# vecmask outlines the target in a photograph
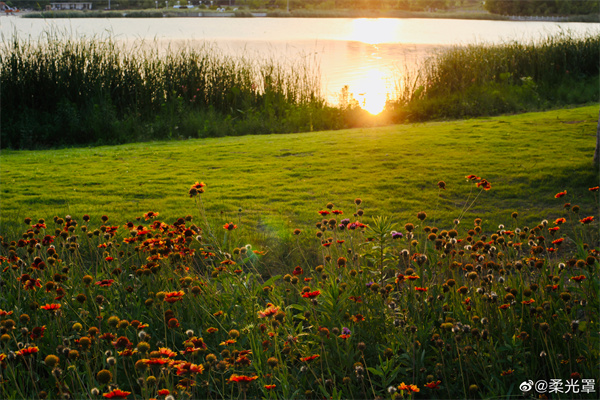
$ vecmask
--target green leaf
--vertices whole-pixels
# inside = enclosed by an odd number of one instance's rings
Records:
[[[384,376],[383,372],[377,369],[371,367],[367,367],[368,371],[375,375],[380,376]]]

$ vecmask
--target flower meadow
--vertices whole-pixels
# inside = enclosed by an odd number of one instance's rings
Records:
[[[335,398],[539,398],[596,398],[599,377],[598,216],[563,201],[568,190],[556,192],[556,209],[548,212],[561,217],[542,221],[536,226],[521,226],[517,210],[493,232],[483,230],[480,217],[471,218],[470,207],[493,188],[493,182],[469,174],[472,190],[459,217],[438,228],[425,211],[417,211],[412,221],[398,222],[386,216],[369,216],[367,207],[358,197],[348,210],[329,203],[315,213],[314,228],[293,230],[304,263],[270,274],[261,260],[267,250],[254,248],[238,235],[240,222],[213,226],[208,221],[202,197],[208,186],[198,181],[187,192],[199,211],[168,223],[154,210],[127,221],[114,221],[108,216],[57,216],[50,220],[26,218],[22,237],[1,237],[0,259],[0,398],[107,399]],[[523,392],[523,382],[563,380],[562,393]],[[304,251],[300,237],[312,238],[316,252]],[[588,189],[597,202],[598,186]],[[587,388],[575,394],[566,391],[576,387]],[[438,182],[439,191],[445,190],[446,182]]]

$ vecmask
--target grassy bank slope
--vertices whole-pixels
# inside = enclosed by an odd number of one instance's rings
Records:
[[[254,236],[257,242],[289,238],[290,227],[306,228],[329,200],[341,208],[350,208],[355,197],[361,197],[368,217],[386,213],[399,222],[414,219],[418,211],[428,211],[430,224],[449,225],[465,205],[471,186],[463,177],[474,173],[491,181],[492,189],[482,194],[465,218],[484,217],[483,229],[491,229],[499,222],[505,223],[512,211],[520,211],[520,223],[534,224],[562,213],[563,200],[580,205],[583,213],[594,212],[597,206],[587,188],[598,185],[598,172],[591,166],[598,110],[596,106],[453,122],[417,124],[376,128],[280,135],[251,136],[169,142],[158,142],[106,147],[37,151],[3,151],[1,157],[1,233],[11,232],[26,217],[51,219],[55,215],[70,214],[79,218],[85,213],[98,217],[104,213],[117,220],[124,220],[151,210],[159,211],[163,220],[168,221],[183,214],[195,214],[194,202],[185,197],[190,183],[204,180],[209,189],[202,199],[215,223],[235,222]],[[448,182],[447,190],[440,192],[436,184],[440,179]],[[568,189],[568,197],[554,200],[554,193]]]

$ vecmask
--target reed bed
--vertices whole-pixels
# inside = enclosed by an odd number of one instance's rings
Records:
[[[550,35],[528,43],[512,42],[499,45],[476,44],[465,46],[457,46],[438,52],[425,61],[417,73],[404,75],[397,83],[399,96],[389,107],[396,112],[398,120],[423,120],[435,118],[459,118],[545,108],[597,101],[600,95],[598,83],[600,51],[600,35],[592,32],[584,37],[576,37],[567,30],[557,35]]]
[[[72,145],[101,142],[109,143],[171,137],[196,137],[310,130],[316,124],[315,128],[332,128],[335,123],[324,117],[319,117],[319,113],[331,113],[320,94],[319,77],[308,64],[286,65],[270,60],[255,60],[225,56],[214,46],[159,49],[157,44],[140,43],[129,49],[110,38],[102,39],[94,38],[74,39],[58,34],[47,34],[46,39],[38,42],[15,39],[3,41],[1,90],[3,117],[2,146],[16,148],[65,144]],[[183,127],[187,128],[185,132],[177,131]]]
[[[160,139],[174,139],[335,129],[397,122],[460,118],[538,110],[597,101],[600,96],[599,81],[600,35],[592,33],[580,38],[567,31],[529,43],[510,42],[505,44],[457,46],[434,54],[420,66],[417,73],[402,73],[396,91],[397,97],[388,102],[385,112],[374,118],[352,101],[334,106],[327,104],[320,92],[320,78],[316,61],[304,59],[285,64],[269,59],[258,60],[224,55],[213,45],[162,49],[156,44],[142,42],[130,49],[110,38],[72,39],[65,34],[48,33],[43,41],[7,39],[2,42],[0,87],[3,109],[2,148],[31,148],[93,144],[108,144]]]

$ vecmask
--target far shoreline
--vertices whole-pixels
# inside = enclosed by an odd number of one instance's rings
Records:
[[[40,18],[44,19],[63,18],[209,18],[382,18],[415,19],[419,18],[434,19],[460,19],[483,20],[559,22],[571,22],[594,23],[600,22],[600,15],[545,16],[510,16],[494,14],[484,11],[462,10],[423,12],[396,10],[308,10],[304,9],[287,11],[283,10],[230,10],[221,9],[221,11],[195,8],[183,10],[179,9],[117,10],[102,10],[80,11],[76,10],[54,11],[22,11],[11,15],[27,18]]]

